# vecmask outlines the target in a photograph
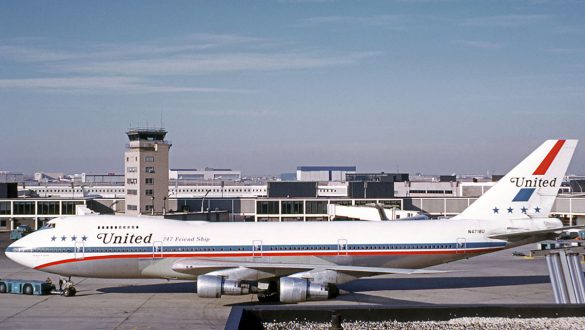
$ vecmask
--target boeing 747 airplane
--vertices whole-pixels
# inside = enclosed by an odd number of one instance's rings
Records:
[[[16,262],[28,267],[67,277],[197,279],[197,296],[218,298],[222,295],[237,295],[257,293],[259,300],[278,300],[287,303],[334,298],[338,293],[337,285],[360,277],[384,274],[432,273],[422,268],[505,249],[547,238],[563,228],[560,219],[548,218],[557,193],[577,144],[577,140],[550,140],[545,142],[482,196],[459,215],[449,219],[434,220],[360,221],[262,223],[228,223],[190,222],[143,217],[93,215],[52,219],[43,228],[15,242],[6,249],[6,255]]]

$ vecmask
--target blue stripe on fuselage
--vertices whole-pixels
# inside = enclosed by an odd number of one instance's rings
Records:
[[[463,249],[458,243],[402,243],[398,244],[386,243],[371,244],[365,243],[361,244],[357,243],[355,244],[347,244],[347,248],[342,250],[355,251],[396,250],[438,250]],[[254,251],[253,246],[249,245],[240,245],[236,246],[162,246],[162,250],[155,253],[182,252],[249,252]],[[262,252],[275,252],[328,251],[337,251],[340,247],[336,244],[309,244],[305,245],[262,245]],[[78,250],[78,253],[153,253],[153,245],[141,246],[99,247],[85,246],[82,250]],[[7,247],[5,252],[36,253],[75,253],[74,247],[39,247],[33,248]],[[465,242],[465,249],[490,248],[506,247],[506,242]]]

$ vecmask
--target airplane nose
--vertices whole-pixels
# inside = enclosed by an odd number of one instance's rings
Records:
[[[14,258],[14,243],[13,243],[9,245],[8,245],[5,250],[5,255],[10,259],[14,261],[17,261]]]
[[[5,255],[10,259],[15,262],[21,265],[24,265],[21,253],[19,253],[19,249],[20,249],[18,246],[19,242],[17,241],[8,246],[5,251]]]

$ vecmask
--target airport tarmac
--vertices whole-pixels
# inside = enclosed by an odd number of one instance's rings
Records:
[[[223,329],[232,306],[259,304],[254,296],[225,296],[220,299],[204,299],[196,297],[194,282],[157,280],[130,280],[73,278],[79,293],[74,297],[52,296],[31,296],[7,294],[0,295],[0,329],[182,329]],[[511,255],[515,251],[526,253],[537,244],[530,245],[438,266],[431,269],[453,271],[444,274],[399,276],[395,275],[360,279],[340,286],[342,290],[349,291],[336,299],[324,302],[307,302],[302,304],[344,304],[424,305],[429,304],[517,304],[554,303],[554,298],[544,259],[530,259]],[[6,258],[2,249],[9,243],[7,233],[1,233],[0,278],[12,278],[45,280],[48,276],[56,283],[58,276],[22,267]]]

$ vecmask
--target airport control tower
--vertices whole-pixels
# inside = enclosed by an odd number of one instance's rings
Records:
[[[168,194],[169,170],[169,151],[172,144],[164,139],[167,131],[163,129],[141,128],[132,128],[127,131],[129,142],[125,156],[125,188],[126,192],[125,196],[126,214],[130,215],[149,214],[163,214],[163,208],[166,208],[166,201]]]

